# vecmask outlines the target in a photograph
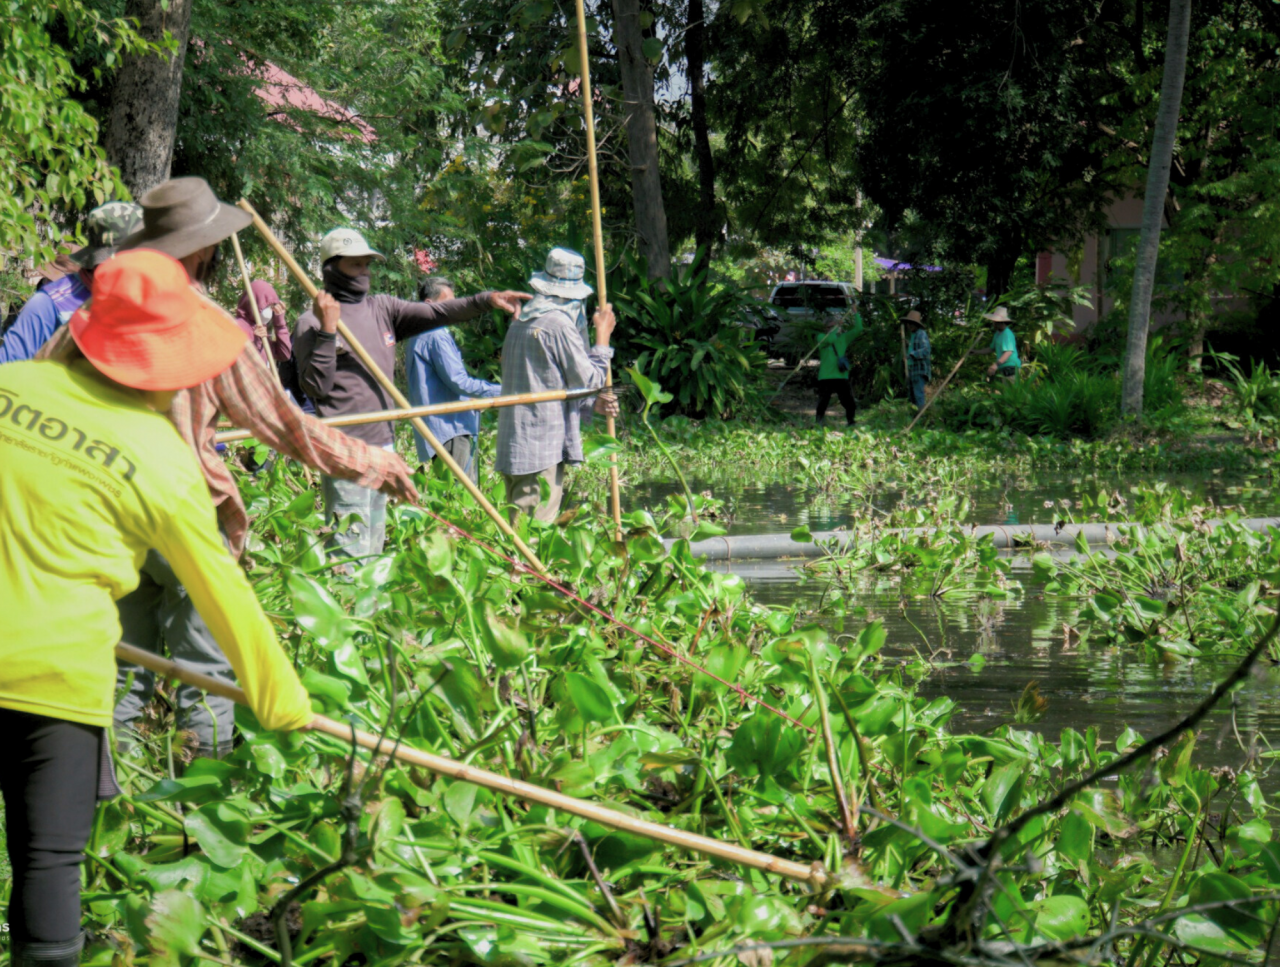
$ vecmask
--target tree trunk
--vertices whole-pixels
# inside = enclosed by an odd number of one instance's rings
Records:
[[[130,55],[124,58],[113,84],[105,145],[109,161],[119,168],[124,182],[136,199],[168,178],[174,149],[184,63],[188,43],[193,0],[169,0],[168,9],[162,9],[161,0],[126,0],[125,16],[138,19],[140,34],[149,41],[158,43],[166,40],[166,32],[177,45],[175,50],[142,56]]]
[[[1199,374],[1202,370],[1202,358],[1204,349],[1206,322],[1196,314],[1194,318],[1189,315],[1188,322],[1191,328],[1188,346],[1188,373],[1192,375]]]
[[[660,180],[653,72],[643,53],[643,34],[640,24],[641,0],[613,0],[615,22],[614,41],[617,48],[623,90],[639,253],[647,259],[649,278],[670,278],[671,270],[667,224]]]
[[[1138,417],[1142,414],[1146,354],[1152,299],[1165,197],[1167,192],[1186,68],[1186,60],[1189,37],[1191,0],[1170,0],[1169,24],[1161,91],[1153,138],[1144,203],[1143,220],[1136,260],[1130,305],[1121,406],[1123,415]]]
[[[706,116],[704,67],[705,55],[705,16],[703,0],[688,0],[688,12],[685,40],[688,79],[690,84],[691,116],[699,180],[699,202],[695,222],[695,243],[698,248],[705,248],[709,260],[712,248],[719,234],[715,205],[715,174]]]

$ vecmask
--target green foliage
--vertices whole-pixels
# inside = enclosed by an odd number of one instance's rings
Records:
[[[999,599],[1022,595],[1033,589],[1075,605],[1065,623],[1084,645],[1092,640],[1108,647],[1142,647],[1166,661],[1238,652],[1264,632],[1270,610],[1262,590],[1280,579],[1280,529],[1253,530],[1215,508],[1201,506],[1164,484],[1151,488],[1135,487],[1127,497],[1109,493],[1085,494],[1059,510],[1064,524],[1120,518],[1105,549],[1092,547],[1081,537],[1060,539],[1069,548],[1042,548],[1033,554],[1030,580],[1013,572],[1009,558],[1000,554],[989,535],[977,537],[952,523],[967,507],[954,497],[935,500],[930,508],[895,518],[909,529],[879,533],[832,548],[808,568],[851,596],[870,582],[894,578],[904,596],[976,596]],[[1029,686],[1015,707],[1015,721],[1030,722],[1044,710],[1039,693]],[[1017,525],[1009,525],[1014,541],[1032,547],[1031,537],[1021,538]],[[1226,517],[1210,529],[1201,522],[1211,517]]]
[[[1125,81],[1111,70],[1113,57],[1124,57],[1118,37],[1098,20],[1094,4],[1080,0],[1051,0],[1032,22],[1020,17],[1014,0],[989,0],[968,6],[965,17],[955,18],[946,0],[912,0],[896,4],[849,4],[860,16],[847,68],[862,90],[865,134],[857,147],[863,188],[884,213],[884,227],[901,231],[922,251],[933,251],[952,261],[985,264],[990,268],[989,291],[1003,292],[1017,258],[1077,234],[1096,220],[1118,183],[1108,157],[1112,146],[1099,128],[1117,125]],[[1018,23],[1017,41],[1011,46],[993,23]]]
[[[918,696],[881,622],[868,620],[842,593],[827,595],[822,624],[752,601],[741,578],[702,568],[682,541],[665,550],[644,510],[629,514],[624,542],[614,543],[605,514],[583,513],[562,528],[533,524],[529,536],[558,579],[608,606],[620,619],[800,722],[787,721],[724,685],[513,571],[502,558],[448,532],[415,507],[392,509],[387,553],[343,580],[329,574],[318,546],[318,504],[298,471],[281,461],[240,484],[255,519],[247,571],[319,709],[426,750],[808,865],[817,861],[837,875],[819,910],[811,893],[777,880],[365,754],[321,733],[268,734],[241,709],[241,744],[225,761],[197,760],[175,778],[165,752],[182,744],[166,711],[151,720],[148,741],[117,763],[126,796],[99,808],[83,892],[92,963],[120,954],[142,964],[178,964],[197,957],[253,965],[279,961],[271,915],[286,892],[315,875],[286,919],[294,964],[332,961],[616,964],[648,923],[663,951],[718,952],[741,944],[836,936],[941,942],[955,895],[947,872],[971,855],[967,849],[1080,775],[1110,765],[1141,737],[1127,730],[1111,749],[1092,727],[1051,738],[1019,727],[1043,710],[1031,687],[1006,723],[981,736],[951,729],[952,700]],[[977,934],[1011,949],[1135,926],[1169,896],[1189,895],[1198,911],[1163,923],[1183,942],[1215,952],[1257,948],[1260,929],[1238,904],[1270,922],[1280,873],[1267,802],[1253,773],[1200,769],[1188,734],[1162,755],[1034,820],[1002,847],[998,898],[975,907]],[[1139,582],[1180,543],[1215,584],[1256,565],[1270,583],[1280,578],[1274,537],[1228,529],[1219,537],[1182,525],[1121,546],[1120,558],[1085,559],[1055,573],[1050,593],[1100,605],[1091,577],[1131,597],[1136,625],[1160,649],[1183,619],[1166,604],[1158,616]],[[955,530],[932,541],[865,542],[856,551],[883,578],[899,570],[906,593],[1018,593],[994,547]],[[1262,597],[1228,599],[1225,592],[1191,619],[1204,647],[1237,648],[1252,636]],[[419,478],[426,506],[495,544],[494,527],[444,478]],[[859,810],[856,848],[840,828],[836,782],[898,823]],[[1150,494],[1132,513],[1155,518],[1190,511],[1166,494]],[[811,727],[827,695],[837,776]],[[774,963],[801,967],[814,951],[780,949]],[[1140,944],[1148,928],[1115,936],[1118,957]],[[1153,861],[1153,849],[1194,851],[1181,865]],[[1237,607],[1238,622],[1213,627],[1207,610]],[[1186,575],[1175,576],[1174,605],[1191,590]],[[659,402],[661,388],[640,384],[647,401]],[[1087,633],[1112,635],[1099,617]]]
[[[1012,382],[999,381],[989,386],[970,387],[947,395],[934,409],[952,426],[1004,426],[1023,434],[1070,438],[1098,439],[1108,434],[1119,422],[1120,379],[1113,359],[1098,357],[1079,345],[1044,343],[1029,362],[1025,356],[1021,376]],[[1145,382],[1145,418],[1155,425],[1171,425],[1186,409],[1178,379],[1184,358],[1156,338],[1149,345]],[[1020,352],[1026,351],[1019,337]]]
[[[1186,81],[1179,114],[1176,161],[1170,173],[1169,219],[1161,234],[1155,306],[1161,311],[1185,314],[1192,333],[1215,327],[1242,303],[1226,303],[1221,296],[1230,293],[1251,301],[1255,312],[1274,298],[1273,288],[1280,280],[1280,211],[1273,188],[1280,165],[1280,145],[1272,135],[1280,121],[1280,77],[1275,69],[1275,52],[1280,42],[1280,24],[1269,4],[1245,3],[1193,8]],[[1158,102],[1160,59],[1155,57],[1138,65],[1132,83],[1135,105],[1118,132],[1122,138],[1145,138]],[[1110,286],[1126,306],[1132,279],[1133,257],[1118,259]],[[1145,176],[1145,162],[1137,151],[1116,151],[1136,184]]]
[[[435,227],[424,210],[424,184],[446,164],[446,147],[458,149],[438,128],[439,112],[454,103],[453,92],[438,63],[439,3],[435,0],[380,0],[360,5],[332,4],[296,8],[275,4],[254,4],[244,12],[237,6],[196,4],[192,37],[204,40],[199,54],[187,57],[174,172],[204,175],[223,198],[247,197],[291,244],[304,265],[315,258],[321,235],[340,224],[359,228],[389,260],[376,269],[377,290],[410,297],[420,273],[411,260],[414,248],[433,248],[438,259],[452,252],[446,245],[427,243]],[[272,107],[259,94],[268,64],[284,69],[333,105],[332,117],[293,105]],[[259,239],[247,236],[249,258],[263,265],[267,252]],[[304,302],[296,286],[284,286],[299,308]]]
[[[731,212],[730,223],[743,241],[778,247],[823,245],[848,234],[850,227],[869,222],[867,207],[858,198],[860,176],[855,160],[858,128],[863,116],[850,68],[860,30],[853,4],[791,2],[723,5],[709,26],[707,40],[714,80],[708,87],[708,114],[714,130],[723,134],[723,146],[716,154],[717,179]]]
[[[834,281],[855,281],[859,247],[855,236],[844,236],[821,246],[814,262],[814,269],[819,276]],[[868,245],[864,244],[862,251],[863,285],[870,289],[884,273],[874,258],[875,251]]]
[[[1268,610],[1262,599],[1260,582],[1280,578],[1280,542],[1276,531],[1258,533],[1230,521],[1206,532],[1185,518],[1148,527],[1121,527],[1111,553],[1102,554],[1083,547],[1068,561],[1041,554],[1035,560],[1038,579],[1045,581],[1045,593],[1083,599],[1073,625],[1084,638],[1093,638],[1123,646],[1141,644],[1171,660],[1241,650],[1244,641],[1261,632]]]
[[[92,50],[96,59],[88,75],[97,78],[114,66],[122,54],[143,52],[148,47],[126,20],[109,17],[82,0],[55,0],[38,3],[10,0],[0,7],[0,180],[6,187],[0,194],[0,251],[23,253],[37,264],[50,260],[65,243],[83,240],[74,226],[75,215],[115,198],[128,198],[128,193],[107,161],[99,140],[99,125],[77,98],[87,87],[88,78],[73,63],[77,53]]]
[[[1117,433],[1094,441],[1075,437],[1029,436],[1011,440],[1008,427],[951,430],[923,421],[912,433],[910,446],[903,446],[899,433],[914,415],[895,399],[859,411],[864,432],[837,435],[813,427],[811,420],[722,422],[717,420],[695,421],[676,415],[651,425],[687,478],[739,486],[742,479],[777,481],[800,489],[819,505],[829,496],[882,494],[891,499],[897,490],[960,502],[970,497],[976,480],[1035,479],[1041,473],[1066,471],[1091,477],[1113,478],[1126,473],[1234,472],[1271,480],[1272,455],[1262,442],[1223,447],[1217,438],[1200,439],[1192,432],[1194,411],[1171,423],[1168,430],[1139,438]],[[626,474],[633,479],[669,479],[670,460],[658,447],[649,445],[637,421],[619,421],[619,440],[627,447]],[[575,472],[575,487],[589,493],[607,492],[606,464],[587,464]],[[673,497],[681,516],[684,511],[684,497]],[[954,513],[962,517],[970,511],[957,502]],[[903,519],[903,525],[922,524],[928,520]],[[481,447],[490,446],[490,435],[482,434]],[[988,401],[984,394],[975,401],[985,406]]]
[[[1020,587],[1009,579],[1010,559],[1001,556],[991,537],[976,538],[955,530],[942,535],[891,534],[875,542],[867,542],[846,554],[834,555],[816,569],[826,572],[834,563],[842,580],[865,571],[886,571],[900,576],[903,594],[935,597],[970,594],[1001,598],[1020,594]]]
[[[620,318],[617,341],[622,358],[633,357],[635,369],[671,388],[676,412],[695,417],[712,416],[723,418],[759,407],[763,399],[763,371],[767,361],[754,342],[754,333],[744,325],[747,309],[756,303],[748,293],[727,284],[710,282],[701,252],[691,263],[678,267],[670,280],[651,281],[636,258],[626,257],[627,274],[610,285],[611,297]]]
[[[1221,366],[1228,376],[1234,393],[1233,403],[1239,417],[1248,425],[1271,423],[1280,418],[1280,375],[1257,360],[1252,360],[1249,375],[1245,375],[1237,358],[1225,353],[1210,353],[1213,360]]]
[[[650,410],[655,406],[670,403],[673,399],[672,394],[663,391],[660,385],[650,380],[635,368],[629,368],[627,372],[645,400],[641,415],[641,421],[655,444],[663,454],[681,483],[685,496],[685,509],[693,524],[698,527],[700,536],[710,536],[714,533],[725,533],[724,529],[714,525],[699,525],[697,510],[697,502],[689,487],[679,463],[649,421]]]

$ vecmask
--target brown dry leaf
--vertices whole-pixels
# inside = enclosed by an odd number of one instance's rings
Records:
[[[738,961],[746,967],[772,967],[774,960],[773,950],[769,948],[759,948],[738,952]]]

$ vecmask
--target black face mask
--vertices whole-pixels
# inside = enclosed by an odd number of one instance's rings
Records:
[[[334,258],[323,264],[322,271],[324,289],[340,303],[352,304],[361,302],[369,292],[371,278],[367,272],[357,277],[348,276],[337,268],[338,259]]]

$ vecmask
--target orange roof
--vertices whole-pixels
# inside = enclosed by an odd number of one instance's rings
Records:
[[[254,92],[273,108],[304,110],[327,119],[354,126],[359,133],[359,139],[369,145],[377,140],[375,129],[357,115],[346,108],[321,96],[313,89],[281,68],[269,62],[264,62],[250,72],[264,82]]]

